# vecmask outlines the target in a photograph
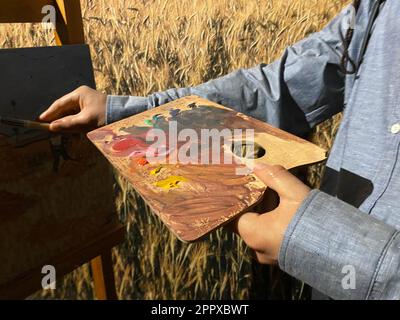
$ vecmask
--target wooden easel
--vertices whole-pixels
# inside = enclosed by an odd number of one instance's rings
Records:
[[[91,267],[93,276],[96,298],[100,300],[117,298],[113,270],[111,255],[111,249],[124,240],[125,231],[125,227],[118,223],[113,223],[104,230],[99,230],[98,235],[90,241],[84,243],[81,247],[69,252],[64,252],[58,257],[52,259],[51,264],[57,269],[57,277],[62,276],[72,271],[77,267],[91,260]],[[42,12],[42,8],[47,5],[55,6],[57,14],[55,36],[57,45],[72,44],[85,44],[81,9],[79,0],[0,0],[0,23],[41,23],[44,16]],[[24,298],[28,296],[41,288],[41,265],[36,268],[28,270],[11,283],[0,285],[0,298],[11,299],[17,299]]]

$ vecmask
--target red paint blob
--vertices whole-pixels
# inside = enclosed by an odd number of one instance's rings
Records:
[[[114,143],[112,147],[114,151],[121,152],[122,152],[128,149],[138,146],[144,146],[144,145],[143,141],[139,140],[140,139],[126,138]]]
[[[149,163],[146,158],[140,158],[136,160],[136,163],[141,166],[143,166]]]

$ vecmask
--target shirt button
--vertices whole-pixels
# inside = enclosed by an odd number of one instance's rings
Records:
[[[400,123],[395,123],[397,124],[393,124],[391,127],[391,133],[394,134],[398,134],[400,131]]]

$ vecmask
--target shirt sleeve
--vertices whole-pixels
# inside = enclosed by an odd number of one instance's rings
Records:
[[[308,132],[314,126],[342,110],[344,99],[344,76],[340,71],[339,65],[343,50],[343,36],[352,12],[348,6],[321,31],[313,34],[305,39],[286,49],[280,59],[270,64],[261,64],[249,69],[240,69],[227,75],[194,87],[171,89],[153,94],[147,97],[109,96],[107,107],[107,124],[187,95],[197,95],[229,107],[298,135]]]
[[[322,293],[334,299],[400,299],[400,232],[384,223],[362,212],[356,208],[336,198],[314,189],[303,203],[288,227],[279,253],[279,264],[282,269],[291,275],[305,282]]]

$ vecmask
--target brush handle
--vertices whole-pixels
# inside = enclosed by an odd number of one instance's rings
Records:
[[[28,128],[32,129],[49,131],[50,129],[50,124],[21,119],[8,118],[0,117],[0,123],[10,126]]]
[[[42,130],[49,131],[50,129],[50,124],[46,123],[43,123],[31,121],[27,121],[25,127],[28,128]]]

